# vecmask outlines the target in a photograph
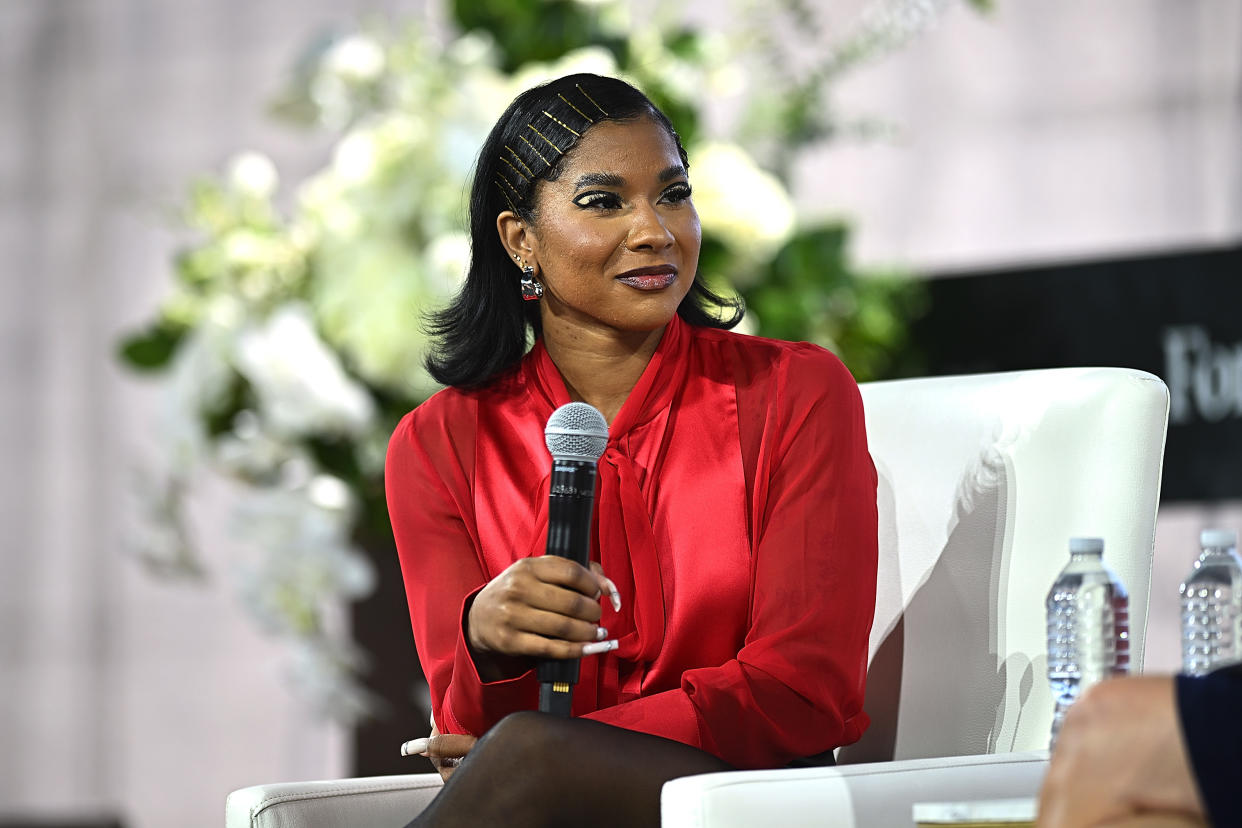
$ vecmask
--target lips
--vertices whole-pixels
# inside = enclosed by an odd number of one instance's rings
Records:
[[[677,272],[675,267],[667,265],[634,269],[616,277],[617,281],[639,290],[660,290],[668,287],[676,280]]]

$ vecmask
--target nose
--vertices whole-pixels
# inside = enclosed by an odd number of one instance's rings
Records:
[[[632,250],[664,250],[673,244],[675,239],[664,219],[654,205],[644,202],[635,209],[633,220],[625,245]]]

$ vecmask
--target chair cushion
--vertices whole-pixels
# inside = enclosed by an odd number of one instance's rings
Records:
[[[226,828],[337,828],[350,825],[401,826],[414,819],[442,787],[441,777],[436,773],[258,785],[229,793],[226,803]]]
[[[662,791],[662,828],[750,828],[757,825],[777,825],[787,828],[818,826],[824,828],[866,828],[913,825],[913,805],[920,802],[1000,799],[1031,796],[1039,788],[1047,766],[1047,750],[1026,753],[910,760],[823,768],[790,770],[725,772],[686,777],[666,783]]]

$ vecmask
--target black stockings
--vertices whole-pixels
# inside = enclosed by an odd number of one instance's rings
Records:
[[[521,712],[506,717],[477,742],[430,806],[406,828],[426,826],[477,826],[494,825],[552,828],[559,826],[659,826],[660,817],[660,791],[664,782],[678,777],[733,769],[725,762],[698,749],[663,738],[621,729],[584,719],[566,719],[533,712]]]

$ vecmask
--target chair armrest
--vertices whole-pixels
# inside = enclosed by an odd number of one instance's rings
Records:
[[[661,789],[662,828],[729,828],[759,825],[804,826],[831,826],[835,828],[867,828],[871,826],[912,825],[913,803],[931,801],[984,800],[1035,796],[1047,767],[1048,751],[1031,752],[908,760],[816,768],[712,773],[671,780]]]
[[[443,786],[439,773],[430,773],[268,784],[242,788],[229,794],[226,801],[226,828],[338,828],[343,825],[383,825],[400,826],[414,819]]]

